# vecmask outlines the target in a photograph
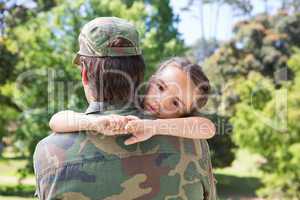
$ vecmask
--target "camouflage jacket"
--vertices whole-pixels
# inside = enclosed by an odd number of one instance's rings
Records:
[[[215,187],[213,178],[208,143],[204,140],[195,140],[170,136],[154,136],[148,140],[140,143],[126,146],[123,142],[131,135],[106,136],[89,132],[81,132],[71,134],[63,133],[50,135],[39,142],[36,148],[34,156],[34,166],[37,184],[37,194],[39,198],[43,200],[50,199],[68,199],[97,200],[101,199],[110,200],[130,200],[128,199],[146,200],[150,199],[157,200],[170,199],[175,200],[199,200],[203,199],[208,200],[212,200],[216,199]],[[107,108],[101,111],[101,106],[94,105],[89,107],[86,113],[104,115],[108,114],[135,115],[141,117],[135,109],[131,107],[120,110],[113,108]]]

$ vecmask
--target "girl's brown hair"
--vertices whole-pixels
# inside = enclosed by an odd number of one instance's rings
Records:
[[[161,63],[156,73],[158,73],[162,70],[167,66],[171,64],[174,64],[174,66],[179,68],[186,72],[188,72],[187,73],[198,90],[200,95],[199,96],[193,106],[193,110],[202,108],[207,102],[210,91],[210,84],[208,79],[204,72],[203,72],[201,68],[202,67],[197,64],[192,63],[191,61],[186,58],[180,57],[173,57]]]
[[[135,56],[122,56],[110,57],[111,56],[104,57],[94,57],[80,56],[80,65],[87,68],[89,85],[90,88],[96,101],[102,101],[110,103],[116,103],[132,101],[135,90],[142,81],[143,81],[145,68],[145,63],[143,58],[140,54]],[[129,47],[133,46],[130,41],[123,38],[118,38],[109,44],[109,47]]]

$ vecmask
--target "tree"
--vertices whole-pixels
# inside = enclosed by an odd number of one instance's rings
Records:
[[[236,106],[236,114],[230,119],[234,127],[234,140],[240,147],[247,148],[253,152],[258,153],[264,157],[267,161],[261,167],[264,173],[263,180],[264,188],[259,191],[259,195],[266,196],[272,199],[299,199],[300,184],[300,173],[297,169],[300,164],[300,159],[299,155],[300,147],[300,134],[299,136],[300,127],[298,122],[300,118],[300,97],[299,93],[300,85],[300,54],[299,51],[289,61],[289,66],[295,74],[295,79],[285,82],[281,89],[276,89],[271,79],[267,78],[256,72],[251,72],[248,76],[246,80],[241,79],[240,83],[237,90],[240,95],[240,101]]]
[[[55,5],[54,1],[44,1],[40,0],[36,2],[32,1],[30,5],[24,2],[20,4],[13,1],[0,1],[0,67],[0,98],[1,110],[4,114],[0,116],[0,144],[4,136],[11,135],[15,130],[16,124],[16,120],[21,112],[24,110],[14,101],[13,96],[13,92],[14,82],[20,72],[16,67],[18,60],[18,53],[11,51],[8,47],[9,41],[15,39],[8,35],[10,29],[15,28],[19,25],[27,22],[31,18],[32,18],[38,14],[36,13],[48,10]]]
[[[218,105],[215,111],[226,116],[231,116],[234,112],[234,104],[239,101],[239,97],[235,92],[236,81],[241,77],[247,77],[250,72],[255,71],[272,79],[276,87],[280,87],[281,79],[292,79],[292,74],[286,63],[291,54],[290,50],[290,46],[296,45],[300,45],[299,36],[300,29],[299,25],[300,19],[300,14],[294,14],[290,15],[283,12],[273,16],[263,15],[259,15],[250,20],[248,20],[237,23],[234,29],[234,36],[230,41],[223,44],[204,64],[204,69],[212,81],[216,95],[214,99],[214,105]]]
[[[204,68],[212,83],[215,96],[212,99],[210,108],[216,112],[228,118],[233,127],[232,139],[239,148],[249,148],[253,153],[258,153],[266,159],[266,163],[262,165],[264,188],[259,194],[275,199],[299,199],[299,171],[295,170],[299,164],[299,144],[300,140],[297,122],[299,117],[299,71],[299,52],[291,58],[293,51],[293,47],[300,47],[299,35],[300,31],[300,13],[292,13],[280,12],[273,16],[263,14],[241,22],[237,23],[234,29],[234,36],[230,41],[223,44],[204,64]]]
[[[212,39],[208,40],[204,39],[200,39],[195,42],[195,43],[191,48],[188,53],[188,56],[192,59],[197,63],[201,63],[204,62],[205,59],[209,57],[218,49],[219,45],[222,42],[215,40],[217,39]]]
[[[127,4],[120,0],[111,1],[107,0],[100,1],[94,0],[86,1],[78,0],[74,1],[60,0],[50,4],[46,1],[37,1],[42,3],[29,12],[35,12],[29,15],[22,23],[12,24],[7,23],[1,40],[5,50],[10,57],[7,62],[14,61],[9,66],[15,76],[0,86],[1,94],[6,96],[20,108],[20,110],[14,110],[14,115],[6,120],[1,127],[6,127],[11,123],[17,124],[17,130],[13,130],[16,141],[23,147],[22,152],[29,156],[30,165],[35,144],[49,133],[48,120],[53,113],[62,109],[76,109],[82,111],[86,103],[80,81],[80,73],[71,63],[74,54],[78,49],[77,38],[81,27],[88,21],[98,16],[115,16],[131,20],[138,28],[140,33],[142,46],[147,64],[147,74],[152,73],[161,58],[181,54],[185,49],[174,24],[176,20],[173,14],[168,1],[161,1],[147,2],[147,7],[154,12],[148,13],[144,1],[135,1]],[[3,117],[7,115],[9,106],[5,104]],[[4,57],[1,53],[1,62]]]

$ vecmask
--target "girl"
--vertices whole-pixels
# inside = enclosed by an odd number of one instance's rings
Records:
[[[209,81],[201,69],[199,65],[193,64],[187,59],[178,57],[174,57],[162,63],[154,75],[150,79],[145,95],[140,106],[143,110],[143,112],[157,119],[156,120],[140,119],[135,116],[126,116],[110,115],[102,116],[86,115],[83,113],[78,113],[71,111],[62,111],[55,114],[51,119],[49,124],[51,129],[55,132],[69,132],[85,130],[100,132],[105,135],[111,135],[132,133],[132,137],[124,141],[126,145],[132,144],[146,140],[157,134],[166,135],[196,139],[207,139],[213,137],[215,133],[215,126],[209,119],[197,116],[186,116],[205,105],[207,101],[207,97],[210,89]]]

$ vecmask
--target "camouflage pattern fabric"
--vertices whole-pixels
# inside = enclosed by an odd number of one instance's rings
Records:
[[[136,144],[125,146],[124,142],[130,135],[106,136],[89,132],[80,132],[73,134],[68,133],[52,134],[40,141],[36,148],[34,156],[34,166],[37,184],[37,192],[39,199],[45,200],[52,199],[73,200],[77,199],[88,200],[129,200],[133,199],[140,200],[212,200],[216,199],[215,187],[210,160],[209,152],[209,148],[206,140],[196,140],[181,138],[170,136],[155,136],[146,141]],[[132,107],[120,110],[110,107],[101,112],[101,115],[111,114],[130,115],[142,116]],[[100,109],[104,106],[93,103],[89,108],[87,114],[96,113],[100,114]]]
[[[79,55],[90,56],[94,57],[115,56],[126,56],[141,55],[142,52],[139,46],[139,35],[137,30],[135,26],[131,23],[126,20],[120,18],[114,17],[98,17],[85,24],[80,33],[79,38],[79,43],[80,49],[72,63],[79,65]],[[132,45],[132,47],[109,47],[110,43],[118,38],[123,38],[129,41]]]

